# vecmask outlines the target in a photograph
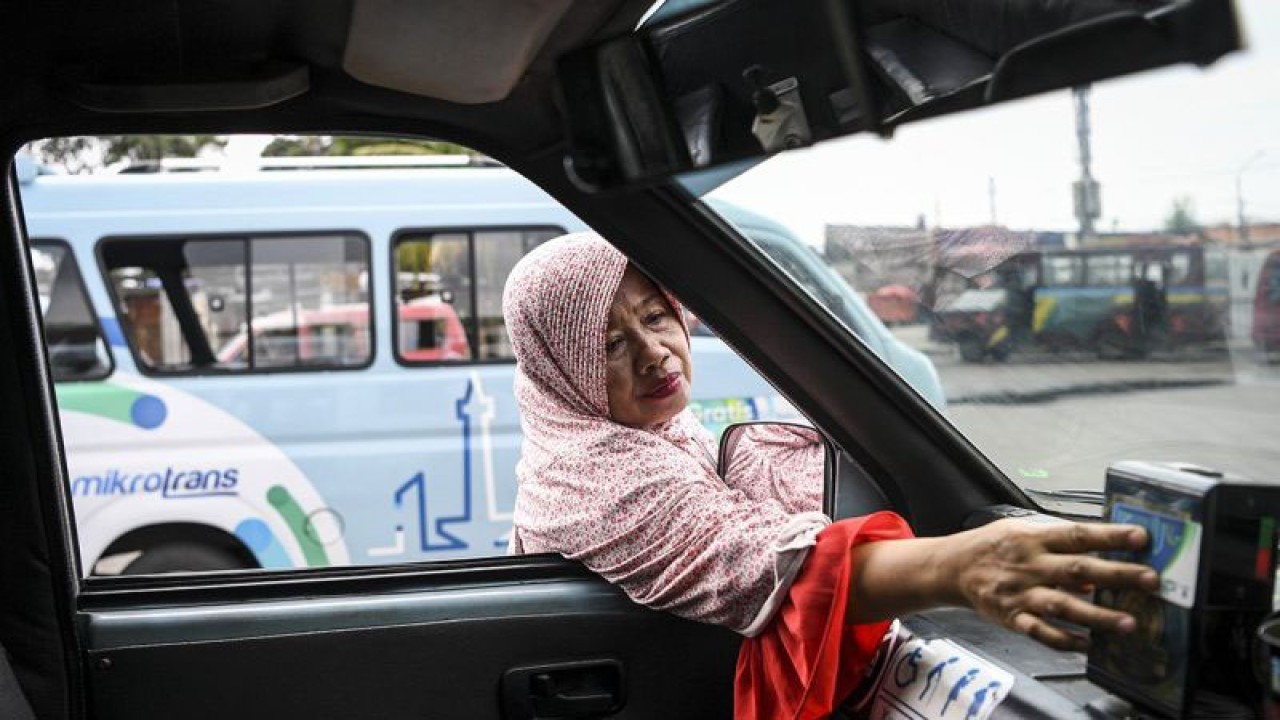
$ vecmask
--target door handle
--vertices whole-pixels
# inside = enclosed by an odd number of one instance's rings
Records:
[[[560,718],[599,718],[618,713],[625,705],[623,666],[620,661],[611,659],[598,659],[516,668],[506,671],[501,679],[504,717],[510,720],[528,720]]]

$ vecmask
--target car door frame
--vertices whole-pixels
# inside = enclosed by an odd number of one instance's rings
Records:
[[[667,285],[815,423],[921,533],[936,534],[960,529],[970,512],[994,504],[1030,505],[1025,496],[866,347],[849,341],[848,331],[808,296],[790,291],[784,276],[730,226],[673,182],[626,195],[590,195],[571,183],[554,153],[496,154],[618,245],[639,266]],[[126,648],[151,625],[176,622],[180,615],[233,604],[299,601],[313,597],[357,598],[459,590],[473,598],[507,589],[516,605],[478,605],[478,620],[495,620],[522,611],[532,627],[554,624],[565,608],[520,605],[520,594],[532,585],[565,586],[600,596],[589,612],[636,622],[633,643],[672,624],[691,634],[703,627],[635,607],[571,562],[544,558],[497,558],[465,563],[410,567],[399,571],[353,568],[272,578],[262,575],[186,585],[164,580],[78,579],[61,440],[29,268],[13,172],[5,191],[4,269],[2,277],[9,346],[28,350],[6,360],[3,387],[25,412],[9,421],[7,448],[24,466],[14,490],[29,518],[40,520],[25,542],[40,541],[5,561],[45,567],[45,574],[34,582],[33,598],[45,609],[38,636],[51,658],[38,667],[22,667],[19,676],[42,688],[34,701],[53,716],[80,717],[85,709],[102,708],[93,676],[96,671],[127,678],[120,664],[94,652],[105,612],[139,621],[132,630],[115,636],[121,644],[96,650]],[[310,630],[289,633],[290,640],[352,630],[338,627],[344,604],[339,602]],[[134,132],[198,129],[168,119],[134,124]],[[703,644],[710,654],[722,653],[732,639],[715,630]],[[417,627],[457,627],[454,611],[443,611]],[[386,121],[345,119],[351,130],[387,131]],[[286,118],[257,129],[298,132],[304,129]],[[411,626],[373,622],[357,629],[373,632]],[[73,128],[35,128],[34,135],[69,134]],[[157,647],[184,646],[181,630]],[[750,317],[728,311],[729,303],[754,308]],[[26,137],[11,134],[5,144],[11,154]],[[90,123],[73,129],[77,133],[106,132]],[[29,624],[0,634],[9,643]],[[300,606],[288,605],[275,611],[289,618]],[[231,645],[248,640],[223,628]],[[160,615],[140,616],[130,613],[159,607]],[[195,123],[211,130],[231,127]]]

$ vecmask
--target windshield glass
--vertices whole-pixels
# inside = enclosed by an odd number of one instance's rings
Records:
[[[1029,490],[1101,490],[1107,465],[1129,459],[1191,463],[1262,479],[1272,477],[1280,465],[1274,434],[1280,415],[1280,244],[1280,85],[1280,6],[1268,0],[1246,0],[1239,5],[1253,48],[1205,70],[1174,68],[900,128],[891,141],[861,135],[773,157],[709,192],[709,205],[736,226],[770,224],[771,233],[747,233],[780,267],[935,406],[1013,480]]]

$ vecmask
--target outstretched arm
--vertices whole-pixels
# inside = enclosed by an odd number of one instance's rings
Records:
[[[1087,646],[1087,637],[1051,624],[1047,619],[1055,618],[1096,630],[1130,632],[1135,628],[1134,618],[1125,613],[1104,609],[1076,596],[1096,586],[1154,591],[1158,586],[1158,575],[1148,566],[1104,560],[1084,554],[1097,551],[1142,549],[1147,541],[1146,531],[1138,526],[1073,523],[1037,524],[1011,518],[950,536],[862,544],[852,553],[849,622],[863,623],[945,605],[969,607],[992,620],[1057,649],[1075,649]]]

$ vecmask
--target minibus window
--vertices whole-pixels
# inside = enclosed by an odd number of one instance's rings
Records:
[[[51,371],[55,382],[105,378],[111,371],[110,356],[85,291],[75,259],[63,244],[37,241],[31,248],[32,264],[36,278]]]
[[[467,231],[413,231],[402,234],[395,244],[396,275],[395,294],[399,316],[396,341],[397,359],[408,364],[473,361],[508,361],[514,358],[502,316],[502,292],[511,270],[521,257],[542,243],[563,233],[561,228],[491,229]]]
[[[283,369],[360,367],[372,360],[371,313],[367,298],[368,252],[366,241],[352,235],[253,238],[110,240],[103,245],[103,257],[120,312],[140,366],[149,372],[172,373],[246,371]]]
[[[521,257],[534,247],[559,234],[558,231],[490,231],[474,233],[476,269],[478,345],[480,359],[515,359],[502,315],[502,293],[507,279],[512,269]]]
[[[1170,272],[1167,283],[1171,286],[1193,284],[1192,269],[1192,259],[1189,253],[1183,252],[1173,254],[1170,258]]]
[[[1089,286],[1102,287],[1128,286],[1131,282],[1132,264],[1132,255],[1097,255],[1086,257],[1086,269]]]
[[[371,347],[367,340],[370,317],[366,288],[360,282],[361,273],[367,273],[362,244],[353,238],[317,237],[255,239],[251,246],[252,285],[254,289],[252,324],[254,341],[255,367],[360,366],[371,360]]]
[[[1083,268],[1081,258],[1077,257],[1048,257],[1045,261],[1045,281],[1048,286],[1080,286],[1083,281]]]

